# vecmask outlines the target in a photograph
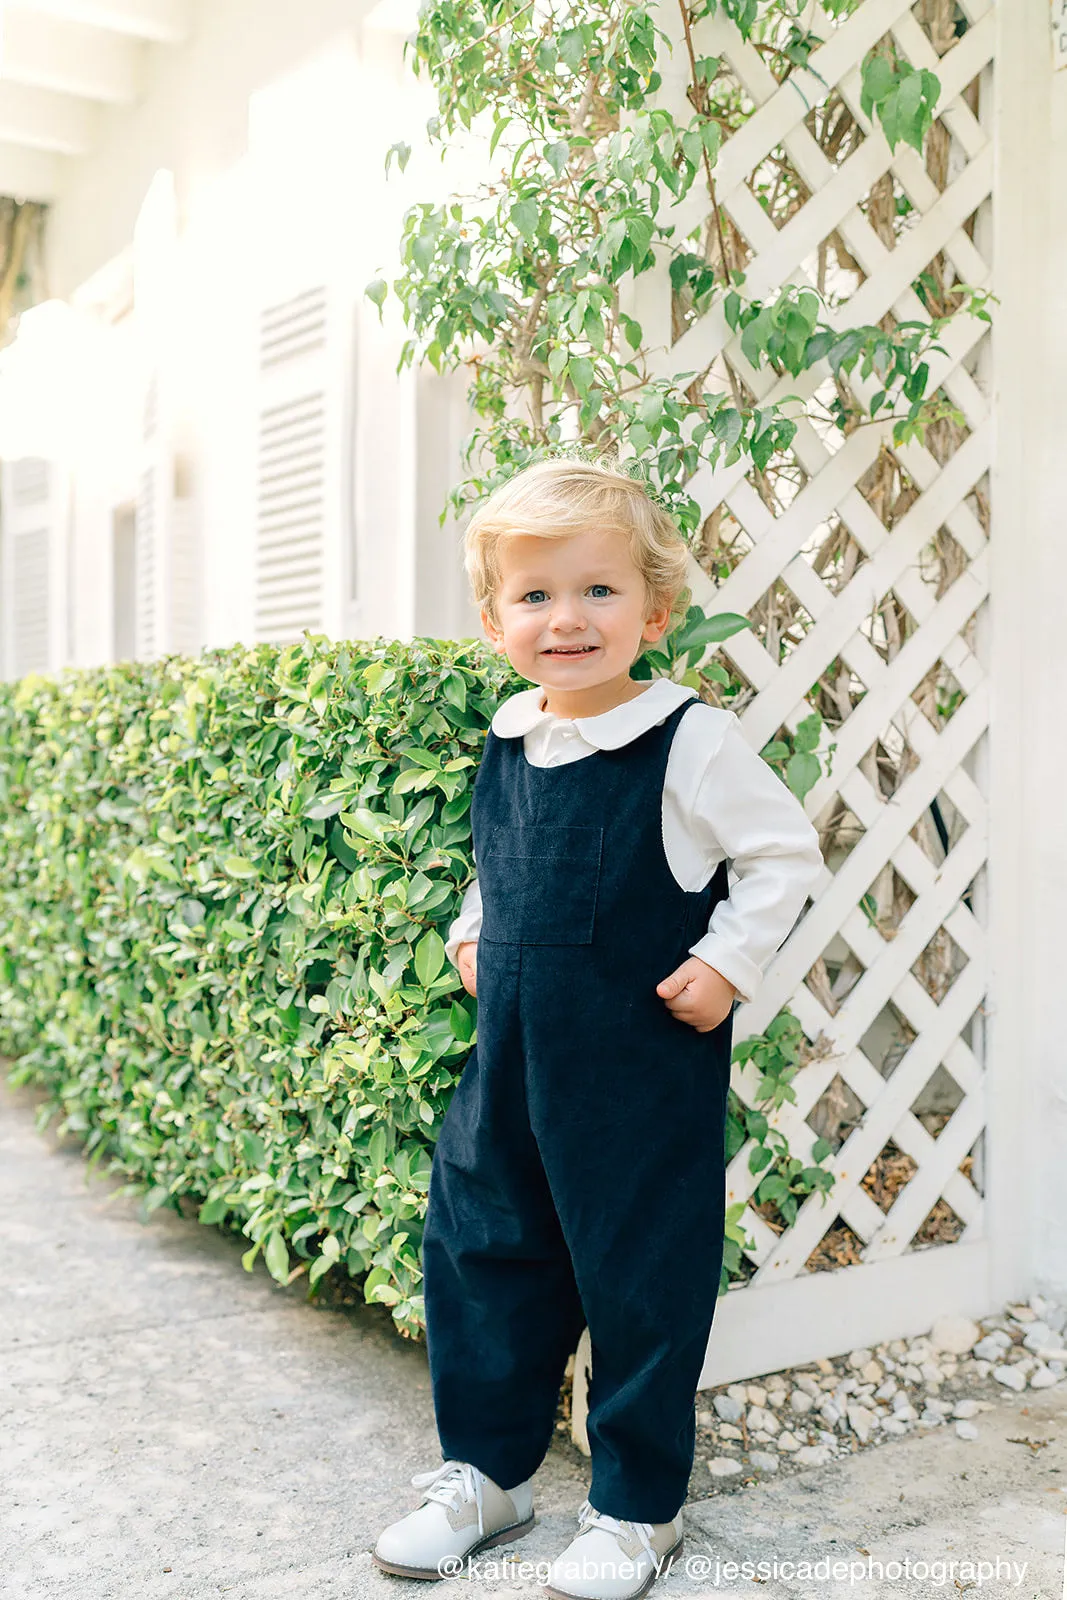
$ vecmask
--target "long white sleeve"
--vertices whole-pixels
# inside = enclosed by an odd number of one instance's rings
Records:
[[[694,798],[689,825],[709,861],[728,858],[737,876],[727,898],[714,907],[708,932],[689,950],[724,975],[747,1001],[755,995],[767,964],[790,932],[823,865],[817,833],[795,796],[745,739],[738,719],[732,713],[724,736],[706,766]]]
[[[482,919],[482,907],[480,889],[476,876],[471,881],[465,890],[460,912],[451,924],[445,947],[446,958],[454,965],[459,945],[470,940],[476,941],[479,935]]]

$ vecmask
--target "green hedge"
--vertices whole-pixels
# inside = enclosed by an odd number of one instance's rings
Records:
[[[401,1332],[416,1337],[423,1327],[419,1256],[432,1146],[475,1027],[475,1004],[444,957],[443,938],[470,874],[469,791],[490,717],[503,694],[521,686],[508,663],[479,641],[371,641],[339,645],[307,635],[299,646],[223,650],[0,684],[0,1051],[18,1058],[10,1078],[47,1087],[41,1125],[56,1115],[153,1207],[197,1202],[200,1220],[242,1230],[279,1282],[306,1271],[312,1284],[333,1267],[364,1280],[365,1298],[388,1305]]]

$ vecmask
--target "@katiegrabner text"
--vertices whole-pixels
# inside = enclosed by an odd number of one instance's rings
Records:
[[[936,1588],[949,1585],[978,1587],[994,1582],[1021,1586],[1029,1563],[962,1558],[922,1560],[907,1558],[883,1561],[869,1556],[864,1559],[825,1556],[814,1560],[796,1559],[724,1560],[715,1554],[695,1552],[674,1563],[670,1572],[716,1586],[744,1581],[825,1582],[925,1582]],[[552,1560],[530,1561],[514,1557],[477,1557],[443,1556],[436,1565],[440,1577],[463,1575],[473,1582],[523,1579],[548,1583]],[[622,1580],[636,1578],[639,1564],[624,1556],[615,1565],[613,1576]],[[603,1576],[603,1562],[589,1563],[589,1574],[570,1570],[578,1561],[568,1564],[568,1577]],[[657,1574],[666,1561],[665,1556],[655,1563]]]

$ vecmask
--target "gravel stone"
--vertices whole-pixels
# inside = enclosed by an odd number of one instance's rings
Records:
[[[814,1401],[811,1394],[797,1387],[789,1397],[789,1403],[793,1412],[799,1415],[806,1415],[813,1409]]]
[[[802,1465],[825,1465],[831,1458],[831,1448],[826,1445],[821,1444],[812,1446],[808,1445],[800,1447],[796,1453],[795,1459]]]
[[[735,1424],[740,1421],[744,1411],[743,1403],[728,1393],[716,1395],[713,1400],[714,1409],[722,1420],[728,1423]]]
[[[760,1451],[752,1451],[749,1455],[749,1460],[753,1468],[760,1472],[770,1474],[777,1473],[779,1469],[779,1461],[777,1457],[766,1452]]]
[[[980,1338],[980,1329],[971,1319],[960,1316],[949,1316],[938,1319],[934,1325],[929,1339],[934,1350],[962,1354],[969,1353]]]
[[[848,1421],[852,1430],[863,1444],[869,1440],[874,1424],[874,1415],[867,1407],[857,1404],[849,1404],[847,1412]]]
[[[1046,1366],[1040,1365],[1030,1374],[1029,1384],[1032,1389],[1042,1389],[1054,1386],[1058,1381],[1055,1374]]]
[[[978,1429],[972,1422],[961,1420],[956,1423],[955,1430],[958,1437],[963,1440],[972,1442],[978,1439]]]
[[[1008,1366],[1002,1365],[994,1368],[992,1375],[995,1380],[1006,1387],[1018,1392],[1026,1388],[1026,1378],[1017,1366]]]
[[[730,1457],[715,1457],[708,1460],[708,1467],[712,1476],[719,1479],[726,1480],[739,1477],[743,1470],[741,1463]]]

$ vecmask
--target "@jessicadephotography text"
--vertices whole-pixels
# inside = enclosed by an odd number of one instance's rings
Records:
[[[1019,1587],[1024,1580],[1028,1564],[1001,1559],[952,1558],[881,1560],[876,1558],[838,1557],[731,1560],[698,1550],[674,1562],[670,1573],[715,1586],[743,1581],[824,1582],[922,1582],[934,1587],[980,1587],[994,1582]],[[462,1575],[471,1581],[494,1581],[523,1579],[548,1583],[551,1560],[532,1561],[511,1557],[467,1557],[459,1555],[441,1557],[436,1568],[441,1577]],[[582,1563],[576,1558],[567,1565],[567,1577],[602,1576],[602,1562],[588,1562],[589,1574],[582,1573]],[[622,1557],[616,1564],[614,1574],[620,1581],[638,1576],[638,1562]],[[657,1563],[657,1574],[665,1563],[665,1557]]]

